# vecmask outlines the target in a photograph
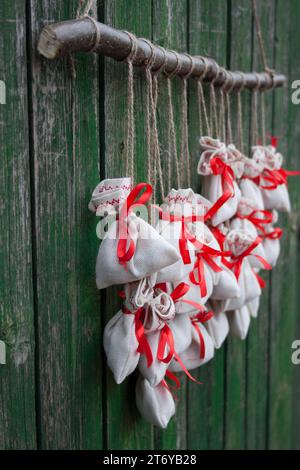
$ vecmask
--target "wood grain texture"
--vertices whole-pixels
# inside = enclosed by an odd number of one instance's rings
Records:
[[[299,370],[291,362],[291,345],[299,331],[299,182],[298,178],[289,178],[289,184],[292,206],[292,212],[288,215],[281,215],[280,222],[285,228],[284,236],[281,245],[281,254],[278,265],[272,274],[271,303],[270,362],[269,419],[269,427],[268,446],[272,449],[287,449],[293,447],[299,448],[299,408],[297,404],[297,388],[299,391]],[[288,77],[288,83],[286,88],[275,94],[274,121],[274,133],[279,137],[279,149],[285,157],[284,163],[287,168],[299,168],[299,151],[297,143],[300,122],[299,107],[293,104],[291,100],[291,87],[292,81],[298,79],[300,71],[299,66],[299,61],[295,59],[298,53],[298,40],[296,39],[298,32],[297,20],[300,10],[299,2],[293,1],[287,3],[279,0],[277,4],[276,45],[276,61],[275,66],[286,70]],[[297,386],[293,393],[293,373]]]
[[[121,385],[115,385],[111,372],[107,371],[106,432],[106,444],[109,449],[151,449],[153,445],[153,430],[151,426],[141,419],[135,405],[135,386],[136,376],[131,376]],[[105,177],[110,178],[124,176],[124,171],[127,116],[127,65],[105,58],[105,69],[104,73],[105,85],[105,102],[104,106],[105,120]],[[151,17],[151,0],[142,1],[134,0],[113,0],[105,3],[104,14],[104,22],[117,28],[127,30],[146,38],[151,38],[152,24]],[[145,181],[146,173],[146,163],[145,117],[144,113],[145,105],[145,83],[143,70],[135,71],[135,106],[136,139],[135,146],[136,182]],[[106,295],[105,310],[105,322],[119,310],[121,303],[117,294],[118,288],[109,288]]]
[[[169,0],[163,1],[157,0],[153,0],[153,20],[152,18],[153,30],[152,36],[153,42],[170,49],[183,52],[188,50],[187,38],[188,18],[188,4],[187,0]],[[187,397],[186,394],[186,380],[185,375],[180,373],[181,389],[174,394],[178,397],[175,416],[170,423],[167,429],[156,433],[155,442],[157,449],[185,449],[187,445],[186,438],[187,438],[186,431],[187,427],[186,416]],[[158,118],[160,143],[164,172],[166,176],[168,146],[167,137],[168,120],[167,99],[167,86],[165,78],[160,78]],[[177,142],[177,149],[180,160],[181,106],[181,80],[175,77],[172,81],[172,93]],[[165,176],[165,195],[170,189],[167,184],[167,179]],[[174,171],[174,156],[171,154],[172,162],[172,168]],[[173,187],[176,187],[176,179],[173,178]],[[183,178],[187,175],[180,175]]]
[[[0,260],[1,264],[0,281],[0,339],[6,342],[7,356],[5,365],[0,365],[0,449],[36,449],[35,407],[34,346],[34,317],[32,279],[31,209],[30,198],[30,172],[29,155],[26,47],[26,20],[25,3],[20,0],[13,2],[3,0],[0,5],[0,79],[6,84],[6,104],[0,104],[0,132],[1,154],[0,177]]]
[[[203,384],[199,385],[188,382],[188,449],[223,449],[224,424],[224,346],[220,351],[216,351],[214,359],[208,364],[193,373]],[[221,64],[226,66],[227,46],[227,3],[220,0],[213,2],[206,0],[189,0],[189,50],[191,54],[197,54],[213,56]],[[189,112],[191,164],[194,189],[199,192],[200,186],[200,179],[195,170],[199,156],[199,122],[195,84],[191,83],[190,87]]]
[[[229,337],[226,347],[225,363],[226,373],[225,410],[225,441],[224,445],[226,449],[244,449],[246,442],[246,342],[237,338]],[[233,0],[231,3],[230,20],[230,53],[227,66],[233,69],[249,70],[251,67],[251,6],[249,1],[237,1]],[[249,117],[250,111],[249,100],[247,100],[247,95],[244,95],[243,106],[243,126],[245,146],[246,153],[248,149],[247,143],[249,138]],[[236,115],[236,111],[233,107],[233,115]],[[242,43],[244,48],[239,47]]]
[[[95,284],[95,261],[99,244],[95,231],[97,220],[87,209],[91,193],[99,178],[124,176],[124,170],[127,111],[127,65],[90,54],[74,55],[76,78],[71,78],[66,61],[46,61],[36,51],[37,38],[44,24],[74,18],[79,0],[1,1],[0,5],[0,80],[5,80],[7,96],[5,105],[0,104],[0,131],[1,153],[0,178],[0,259],[2,266],[0,277],[0,339],[7,342],[7,365],[0,365],[0,449],[7,449],[174,449],[277,449],[300,448],[299,367],[291,364],[291,343],[300,336],[299,304],[300,300],[300,262],[299,237],[300,215],[299,178],[290,178],[289,184],[292,206],[292,214],[279,216],[285,230],[279,262],[271,276],[263,275],[270,283],[263,296],[259,318],[252,321],[246,343],[230,337],[211,363],[193,374],[204,384],[198,385],[186,380],[182,373],[176,414],[165,431],[155,429],[140,417],[135,405],[135,373],[120,386],[114,383],[101,347],[104,324],[121,307],[116,287],[104,293],[97,292]],[[117,28],[131,31],[168,48],[214,57],[221,64],[232,69],[261,70],[257,41],[254,35],[250,0],[102,0],[97,2],[99,20]],[[298,0],[266,0],[258,5],[269,65],[288,76],[287,88],[267,94],[267,132],[277,135],[287,169],[299,169],[300,107],[291,103],[291,83],[300,77],[298,46],[300,5]],[[136,182],[146,180],[145,94],[144,70],[135,70],[136,162]],[[199,130],[195,82],[189,81],[189,136],[193,190],[201,191],[200,179],[195,170],[199,155]],[[160,143],[165,169],[167,142],[166,84],[164,76],[160,76],[158,118]],[[180,78],[172,80],[178,150],[180,146]],[[245,153],[249,152],[250,94],[243,92],[243,120],[245,140]],[[233,132],[236,137],[236,101],[232,99]],[[96,18],[96,0],[92,9]]]
[[[38,431],[40,435],[40,445],[44,449],[102,448],[102,438],[100,332],[100,304],[94,278],[95,260],[98,244],[95,232],[96,220],[87,207],[93,188],[98,181],[99,151],[98,108],[98,61],[95,55],[77,55],[75,59],[76,79],[71,78],[65,63],[61,62],[46,62],[36,51],[37,38],[42,26],[47,23],[74,17],[78,2],[42,1],[31,0],[30,5],[32,28],[32,52],[31,56],[33,129],[34,201],[35,206],[36,278],[38,353],[39,376],[38,381],[39,410]]]
[[[258,318],[253,320],[251,324],[250,333],[247,340],[247,395],[246,410],[247,438],[246,445],[248,449],[262,449],[266,448],[267,442],[267,431],[268,396],[267,392],[268,386],[269,356],[268,358],[269,349],[270,297],[272,293],[270,288],[271,284],[270,274],[265,272],[261,274],[267,283],[262,295]],[[265,2],[258,2],[258,13],[263,34],[267,58],[270,67],[273,67],[275,32],[275,2],[270,0]],[[265,124],[269,142],[272,132],[272,115],[273,95],[272,91],[265,94],[266,120]],[[254,70],[261,70],[263,69],[258,42],[256,29],[253,29],[253,38],[252,61]],[[258,110],[259,138],[262,139],[261,128],[261,115],[260,98],[258,97],[259,108]]]

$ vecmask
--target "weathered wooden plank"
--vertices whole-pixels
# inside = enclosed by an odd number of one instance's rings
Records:
[[[288,216],[284,215],[280,216],[280,223],[285,229],[281,245],[281,253],[278,265],[272,276],[270,355],[269,421],[269,431],[268,446],[272,449],[287,449],[293,446],[299,449],[299,425],[298,397],[294,394],[294,405],[292,409],[293,399],[293,371],[296,379],[295,385],[299,383],[297,366],[293,366],[291,360],[291,345],[294,339],[298,339],[296,334],[299,329],[299,187],[299,178],[290,178],[289,185],[289,191],[291,195],[292,211]],[[288,75],[288,86],[275,94],[274,121],[274,133],[279,137],[279,149],[285,157],[285,168],[299,168],[299,149],[298,138],[300,121],[299,114],[299,107],[294,105],[291,100],[291,82],[299,78],[300,64],[296,59],[298,52],[298,19],[300,11],[300,6],[298,1],[284,2],[280,0],[277,2],[276,47],[276,67],[286,71]]]
[[[28,125],[26,46],[26,22],[25,1],[10,2],[5,0],[0,3],[0,79],[6,86],[2,88],[3,93],[0,106],[0,131],[1,153],[0,180],[0,230],[1,234],[0,251],[1,272],[0,277],[0,340],[6,341],[6,365],[0,365],[0,394],[1,398],[0,415],[0,449],[36,449],[34,371],[34,317],[32,279],[31,208],[30,199],[30,171]]]
[[[111,374],[108,370],[107,377],[107,403],[106,418],[107,445],[109,449],[151,449],[153,445],[153,430],[151,426],[143,421],[139,415],[135,405],[135,383],[136,377],[130,377],[121,385],[115,385]],[[117,63],[109,59],[105,59],[105,70],[104,74],[105,82],[105,174],[108,178],[124,176],[124,155],[127,119],[127,68],[125,64]],[[152,27],[151,22],[151,0],[141,2],[137,0],[120,0],[105,2],[104,13],[104,22],[119,29],[124,29],[146,38],[151,38]],[[143,71],[135,71],[135,104],[136,130],[136,148],[135,157],[137,182],[146,180],[146,164],[145,117],[144,113],[145,107],[145,83]],[[120,309],[120,302],[116,288],[109,288],[106,297],[105,317],[106,321]]]
[[[247,429],[247,440],[246,444],[248,449],[262,449],[266,448],[267,440],[267,416],[268,396],[267,392],[268,388],[269,320],[269,308],[271,289],[271,279],[269,273],[265,273],[261,276],[266,280],[267,284],[262,296],[258,318],[252,321],[247,342],[247,407],[246,411]],[[263,35],[269,66],[273,66],[274,37],[275,7],[275,2],[271,0],[264,2],[257,2],[258,13]],[[265,93],[266,119],[266,129],[269,137],[270,136],[272,127],[272,93]],[[253,68],[256,70],[263,70],[256,31],[254,28],[253,35]],[[262,138],[261,130],[260,111],[259,114],[259,137]]]
[[[187,0],[166,0],[164,3],[159,0],[153,0],[153,41],[164,47],[184,52],[187,51]],[[184,374],[180,374],[181,388],[176,394],[178,398],[175,418],[170,422],[167,429],[161,432],[156,433],[155,443],[157,449],[186,449],[186,381]],[[168,110],[167,109],[167,84],[163,75],[160,80],[158,116],[159,118],[159,136],[165,176],[165,194],[172,188],[167,188],[166,170],[167,154],[168,150],[167,131]],[[175,77],[172,81],[172,92],[177,141],[178,156],[180,147],[180,134],[181,124],[180,120],[181,112],[181,80]],[[173,178],[173,187],[176,187],[176,179]],[[173,170],[174,168],[174,159],[172,163]]]
[[[224,420],[224,347],[216,353],[212,362],[200,368],[194,375],[204,384],[200,385],[188,382],[188,430],[188,449],[219,449],[223,448]],[[214,2],[207,0],[190,0],[189,5],[189,53],[212,56],[221,64],[226,66],[227,44],[227,3],[219,0]],[[195,84],[191,83],[190,88],[189,113],[191,162],[194,190],[200,190],[200,180],[195,170],[199,156],[199,123]]]
[[[227,343],[225,362],[226,371],[225,416],[225,449],[241,449],[245,448],[246,434],[246,411],[245,407],[246,403],[246,342],[239,339],[230,337]],[[251,66],[251,4],[247,0],[239,1],[232,0],[231,4],[230,21],[230,53],[228,66],[230,69],[249,70]],[[247,153],[249,134],[249,122],[248,117],[250,112],[249,101],[245,96],[243,102],[243,123],[245,147]],[[236,116],[236,111],[233,106],[233,117]],[[239,47],[242,43],[244,48]]]
[[[42,1],[31,0],[32,36],[31,66],[32,80],[34,186],[36,257],[36,283],[39,381],[38,385],[39,409],[39,418],[38,422],[41,446],[45,449],[69,449],[102,448],[102,439],[100,333],[100,309],[99,296],[95,288],[94,269],[98,243],[95,233],[96,220],[87,208],[92,189],[98,180],[99,150],[98,107],[98,75],[97,58],[93,55],[79,55],[75,56],[76,78],[72,80],[64,62],[48,62],[40,57],[36,50],[37,37],[42,27],[49,22],[62,20],[74,17],[78,2]]]

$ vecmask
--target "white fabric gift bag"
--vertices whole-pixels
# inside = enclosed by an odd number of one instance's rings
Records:
[[[247,302],[248,311],[251,317],[256,318],[257,318],[259,310],[260,302],[260,296],[258,296],[248,303]]]
[[[290,212],[291,208],[287,184],[286,176],[282,167],[283,158],[281,154],[277,152],[275,147],[271,145],[267,146],[253,146],[253,159],[261,162],[263,166],[263,170],[260,176],[260,180],[259,184],[264,202],[264,208],[268,210],[272,210],[274,209],[285,212]]]
[[[193,268],[195,260],[195,248],[193,244],[194,236],[193,232],[194,228],[193,226],[196,219],[203,220],[204,214],[195,214],[198,209],[196,196],[192,189],[180,189],[178,190],[172,189],[166,197],[163,204],[161,206],[160,219],[157,225],[157,230],[165,240],[169,242],[177,252],[179,257],[178,261],[174,264],[167,267],[159,271],[157,281],[160,282],[182,282]]]
[[[145,420],[154,425],[161,428],[166,428],[170,420],[175,413],[175,405],[173,397],[169,389],[162,383],[152,388],[150,384],[146,379],[139,377],[136,384],[136,401],[137,407],[140,413]]]
[[[177,289],[178,293],[174,291],[169,294],[165,292],[168,286],[163,286],[165,290],[162,290],[162,286],[156,285],[154,289],[154,294],[153,299],[148,299],[145,309],[146,314],[144,324],[145,331],[150,348],[152,352],[153,361],[149,366],[147,355],[141,355],[139,362],[139,370],[152,386],[155,386],[163,380],[168,366],[173,357],[185,350],[191,342],[191,323],[188,315],[175,315],[175,303],[179,295],[180,297],[181,286]],[[149,330],[147,324],[154,325],[158,325],[158,328]],[[150,316],[157,317],[160,322],[156,320],[149,321]]]
[[[140,354],[138,351],[139,344],[135,332],[135,323],[136,319],[135,314],[137,308],[133,301],[134,295],[137,287],[137,283],[133,283],[125,285],[125,300],[124,305],[128,313],[123,313],[122,309],[116,315],[111,318],[105,327],[104,332],[104,349],[106,353],[108,365],[112,372],[115,380],[117,384],[122,383],[126,377],[132,373],[136,368],[139,362]]]
[[[147,359],[144,354],[140,356],[139,364],[139,369],[141,373],[149,382],[153,386],[158,385],[163,379],[170,362],[176,354],[179,354],[185,350],[191,344],[191,323],[188,315],[176,315],[173,321],[169,323],[165,329],[147,334],[147,339],[151,349],[153,357],[153,361],[150,367],[147,363]],[[168,335],[171,344],[166,341],[164,335]],[[172,341],[174,345],[174,350],[173,355],[171,352]],[[159,347],[165,344],[160,351],[161,357],[159,354]]]
[[[278,258],[280,254],[280,240],[283,234],[283,230],[278,227],[274,227],[273,224],[277,223],[278,219],[278,213],[274,209],[273,213],[273,217],[272,224],[266,225],[263,231],[260,232],[260,236],[263,240],[263,245],[265,253],[265,258],[268,263],[273,267],[275,267],[277,263]]]
[[[246,305],[239,309],[226,313],[229,321],[230,329],[231,334],[243,340],[246,338],[250,325],[251,318],[249,313],[248,306]]]
[[[225,312],[220,312],[216,313],[214,310],[214,315],[209,319],[204,324],[209,334],[213,341],[215,349],[219,349],[221,347],[228,335],[229,331],[229,324],[228,319]],[[209,310],[211,309],[211,305],[210,301],[207,305],[207,309]]]
[[[267,213],[267,211],[261,211],[256,209],[253,201],[247,198],[242,197],[239,203],[236,216],[231,220],[230,225],[230,229],[241,230],[248,234],[255,240],[258,236],[258,226],[263,227],[266,221],[269,221],[269,215],[272,216],[271,213]],[[252,252],[252,255],[256,255],[265,259],[265,253],[263,243],[259,243]],[[251,266],[255,268],[261,268],[262,265],[259,259],[255,256],[249,256],[248,260]]]
[[[261,294],[261,290],[259,282],[255,273],[249,262],[249,258],[253,256],[253,251],[260,242],[256,237],[242,230],[233,229],[229,231],[227,235],[225,244],[232,253],[231,262],[232,269],[237,278],[240,289],[240,297],[233,299],[229,299],[226,303],[225,311],[234,310],[242,308],[249,301]],[[261,258],[262,267],[267,267],[267,263]]]
[[[124,284],[141,279],[177,262],[179,258],[177,251],[149,224],[144,220],[136,215],[131,209],[138,206],[142,207],[151,196],[152,190],[150,185],[143,183],[138,184],[130,193],[130,178],[105,180],[96,187],[93,193],[89,208],[96,212],[96,215],[104,217],[101,223],[104,227],[107,223],[109,226],[108,230],[104,235],[97,257],[96,270],[96,280],[98,289],[102,289],[115,284]]]
[[[203,176],[202,194],[213,204],[210,210],[206,215],[206,219],[211,219],[212,225],[216,226],[230,219],[236,212],[238,202],[241,195],[240,190],[235,179],[241,177],[243,170],[243,160],[241,155],[232,147],[230,150],[224,143],[219,140],[208,137],[203,137],[199,140],[202,151],[197,169],[198,174]]]
[[[190,320],[192,324],[192,340],[190,345],[184,352],[179,355],[180,358],[187,370],[191,370],[195,369],[211,360],[214,355],[214,346],[213,341],[210,336],[205,327],[201,322],[195,321],[191,318]],[[182,371],[182,367],[180,363],[175,359],[173,359],[169,366],[168,370],[172,372],[178,372]]]
[[[239,184],[242,196],[253,201],[256,209],[260,210],[264,210],[264,202],[261,190],[259,186],[255,181],[257,179],[257,183],[261,174],[263,170],[263,166],[262,162],[253,158],[249,158],[245,157],[244,162],[244,172]]]

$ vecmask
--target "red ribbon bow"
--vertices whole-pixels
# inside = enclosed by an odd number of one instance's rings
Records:
[[[280,228],[278,227],[276,228],[270,232],[264,232],[263,234],[263,238],[268,238],[274,240],[279,239],[281,238],[283,234],[283,230]]]
[[[210,247],[206,245],[202,245],[201,249],[196,255],[196,259],[193,270],[189,275],[190,281],[195,285],[199,285],[201,297],[205,297],[207,294],[207,287],[204,272],[204,261],[216,272],[221,272],[222,268],[214,262],[213,257],[222,257],[222,260],[226,256],[230,256],[231,253],[217,250]],[[196,279],[195,272],[196,271],[198,279]]]
[[[182,369],[189,378],[194,382],[199,383],[189,372],[175,350],[174,340],[172,331],[166,322],[164,328],[161,330],[157,352],[157,359],[165,363],[169,363],[173,358],[178,361]],[[188,291],[190,287],[185,283],[179,283],[169,296],[173,299],[174,303],[178,302]],[[202,311],[204,308],[203,306],[194,302],[182,299],[181,301],[191,304]],[[167,292],[167,288],[166,283],[159,283],[155,287]],[[169,350],[166,356],[165,351],[167,345]]]
[[[191,320],[192,324],[196,331],[199,337],[200,342],[200,346],[199,355],[201,359],[205,359],[205,343],[203,335],[200,328],[199,327],[198,323],[204,323],[211,319],[214,315],[215,314],[211,311],[204,311],[200,312],[191,318]]]
[[[133,256],[135,252],[135,245],[134,241],[130,237],[128,231],[128,227],[127,218],[130,212],[134,206],[141,205],[145,204],[150,198],[152,194],[152,188],[150,184],[146,183],[140,183],[134,187],[129,194],[121,209],[119,216],[119,239],[117,249],[117,254],[119,261],[119,263],[125,265]],[[127,249],[127,241],[129,238],[129,245]],[[142,190],[146,190],[139,196]]]
[[[139,344],[137,350],[137,352],[141,354],[145,354],[147,361],[147,366],[150,367],[153,362],[153,357],[151,349],[145,334],[144,326],[141,317],[145,312],[143,306],[134,312],[132,312],[123,306],[121,311],[125,314],[133,314],[134,316],[135,328],[135,332],[136,338]]]
[[[246,215],[242,215],[238,214],[237,217],[243,220],[246,219],[248,220],[264,233],[265,230],[264,225],[268,225],[272,223],[273,219],[273,216],[271,212],[266,210],[253,210],[250,214]],[[263,217],[259,217],[260,214]]]
[[[197,310],[201,310],[201,311],[205,308],[200,304],[196,302],[187,299],[181,298],[189,291],[190,287],[189,285],[183,282],[179,284],[178,284],[171,294],[170,295],[174,302],[175,303],[179,302],[180,301],[193,306]],[[167,287],[166,283],[160,283],[155,285],[155,287],[167,293]]]
[[[203,222],[204,219],[203,216],[197,215],[185,216],[181,216],[164,212],[160,209],[159,215],[161,219],[166,221],[173,222],[181,222],[181,231],[179,241],[179,250],[184,264],[190,264],[191,260],[188,245],[188,241],[194,245],[198,242],[197,241],[195,235],[191,234],[188,229],[187,224],[190,223],[194,223],[199,221]]]
[[[246,257],[250,255],[254,256],[260,261],[264,268],[271,271],[272,267],[262,256],[254,254],[252,252],[262,241],[262,239],[258,236],[252,244],[243,252],[240,255],[236,256],[232,255],[231,258],[233,261],[231,264],[231,268],[233,271],[238,281],[240,276],[243,262]]]
[[[205,215],[205,221],[213,217],[216,213],[228,200],[234,196],[234,183],[233,185],[234,178],[234,174],[232,168],[224,162],[219,157],[215,157],[211,159],[210,164],[213,174],[214,175],[221,175],[222,183],[222,187],[223,193],[220,197],[207,212]]]

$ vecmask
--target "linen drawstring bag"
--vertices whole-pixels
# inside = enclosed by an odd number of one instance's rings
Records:
[[[177,252],[180,257],[176,263],[159,271],[157,279],[158,282],[182,282],[192,269],[195,261],[195,248],[193,244],[195,240],[195,236],[192,231],[194,223],[203,219],[203,215],[196,215],[196,200],[195,195],[192,189],[180,189],[178,190],[172,189],[166,197],[160,209],[159,215],[160,219],[157,225],[157,230],[163,238],[169,242]]]
[[[124,284],[135,281],[152,274],[167,266],[174,264],[179,258],[177,251],[164,238],[160,236],[154,228],[144,220],[133,212],[133,208],[142,206],[151,198],[152,189],[150,185],[145,183],[138,184],[134,189],[130,191],[131,183],[130,178],[103,180],[94,190],[89,207],[99,216],[103,217],[102,223],[110,225],[104,236],[98,252],[96,267],[97,288],[102,289],[115,284]]]
[[[143,418],[150,423],[160,428],[166,428],[170,420],[175,413],[175,405],[173,397],[169,389],[165,383],[161,383],[154,387],[152,387],[148,381],[142,377],[139,377],[136,384],[136,404],[139,411]]]
[[[287,174],[282,168],[283,156],[277,152],[275,147],[271,145],[267,146],[253,146],[253,158],[261,162],[264,167],[259,179],[259,184],[264,202],[264,208],[268,210],[272,210],[274,209],[285,212],[290,212],[291,208],[287,184]]]
[[[174,315],[176,304],[185,294],[189,287],[187,284],[181,283],[172,291],[168,291],[169,285],[165,284],[156,284],[154,287],[154,295],[153,300],[149,300],[144,308],[147,313],[151,309],[152,315],[157,316],[157,311],[162,321],[159,329],[150,331],[147,330],[147,326],[144,322],[147,341],[151,352],[152,360],[150,364],[147,355],[141,356],[139,362],[139,369],[142,374],[149,382],[153,386],[157,385],[164,378],[168,365],[172,359],[187,348],[191,342],[191,323],[188,315]],[[167,315],[171,308],[172,304],[172,315]],[[186,367],[181,363],[182,371]],[[202,308],[199,304],[197,308]],[[162,317],[161,312],[165,315]]]
[[[241,179],[239,184],[242,196],[253,201],[254,205],[257,210],[264,210],[264,202],[261,190],[259,186],[254,181],[258,180],[263,170],[263,166],[262,162],[253,158],[249,158],[245,157],[244,162],[244,171]]]
[[[251,318],[250,317],[248,306],[245,305],[239,309],[238,309],[233,312],[228,312],[227,315],[229,321],[230,329],[230,333],[234,336],[238,337],[239,339],[244,340],[247,336],[250,325]]]
[[[176,315],[173,321],[169,322],[165,330],[158,331],[147,334],[147,340],[152,351],[153,361],[149,367],[146,356],[141,354],[138,366],[142,375],[147,379],[151,386],[156,386],[163,380],[169,364],[173,358],[175,350],[178,355],[185,350],[190,344],[192,339],[191,334],[191,323],[188,315]],[[172,349],[172,343],[174,343],[174,351]]]
[[[213,342],[216,349],[219,349],[222,345],[227,337],[229,332],[229,324],[228,319],[224,311],[218,312],[217,314],[214,310],[214,315],[207,321],[204,324]],[[209,301],[206,306],[208,310],[211,310],[211,304]]]
[[[259,234],[263,241],[262,243],[264,248],[266,261],[273,267],[275,267],[277,263],[278,258],[280,254],[280,240],[283,234],[283,230],[278,227],[274,227],[278,220],[278,213],[274,210],[272,213],[272,223],[269,224],[263,227],[263,230],[260,231]]]
[[[236,216],[231,220],[230,225],[231,229],[241,230],[249,234],[252,238],[256,239],[258,236],[258,228],[264,229],[262,228],[272,220],[272,214],[267,211],[257,210],[253,201],[248,198],[242,197],[238,205]],[[259,257],[266,258],[263,243],[260,243],[253,249],[252,254],[254,255],[258,255],[258,257],[254,256],[249,256],[249,262],[252,267],[261,269],[262,265]]]
[[[140,316],[142,311],[135,305],[134,298],[138,283],[126,284],[123,292],[125,293],[124,308],[111,318],[105,327],[104,332],[104,348],[107,358],[107,363],[113,374],[117,384],[122,383],[126,377],[132,373],[136,368],[138,364],[140,356],[139,350],[140,346],[136,333],[136,329],[140,327],[141,323]]]
[[[209,231],[211,239],[210,243],[210,247],[221,253],[218,263],[221,270],[217,271],[213,269],[212,261],[216,258],[210,258],[211,271],[214,281],[213,291],[209,299],[218,300],[223,300],[240,297],[240,289],[235,276],[228,265],[228,256],[230,256],[230,251],[226,252],[224,244],[226,237],[222,230],[224,231],[224,227],[218,226],[220,227],[212,227]],[[225,233],[229,233],[227,229]]]
[[[239,298],[227,300],[225,311],[234,310],[242,308],[245,304],[261,294],[261,289],[259,281],[256,274],[248,261],[250,257],[256,257],[260,262],[262,267],[269,269],[270,267],[265,260],[258,255],[252,253],[261,241],[260,237],[256,237],[245,231],[234,229],[235,230],[230,230],[226,236],[226,246],[232,253],[230,261],[231,267],[238,281],[241,294]]]
[[[230,219],[235,214],[241,193],[236,181],[243,173],[243,162],[235,153],[229,150],[224,143],[219,140],[208,137],[203,137],[199,140],[202,151],[197,169],[197,173],[204,176],[202,190],[204,196],[212,202],[212,206],[206,215],[206,220],[210,219],[213,226],[216,226]]]
[[[206,363],[212,359],[214,355],[214,346],[213,341],[206,329],[203,323],[207,322],[212,316],[211,312],[202,311],[190,319],[192,326],[192,340],[190,346],[179,355],[187,370],[192,370]],[[180,372],[182,369],[180,363],[175,359],[173,359],[169,366],[168,370],[172,372]]]
[[[247,303],[248,311],[251,317],[256,318],[257,318],[260,304],[260,296],[258,296],[251,301]]]

